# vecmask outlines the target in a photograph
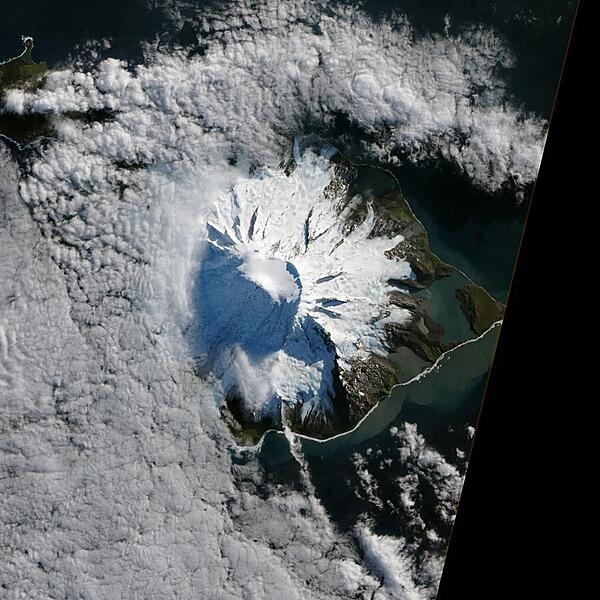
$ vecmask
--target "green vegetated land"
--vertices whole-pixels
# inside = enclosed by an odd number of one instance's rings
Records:
[[[505,306],[501,303],[494,299],[483,289],[471,283],[462,288],[455,291],[462,310],[469,322],[474,333],[480,335],[489,329],[493,323],[503,318]]]
[[[0,63],[0,132],[20,142],[28,141],[45,130],[47,118],[41,115],[35,115],[23,116],[3,111],[2,106],[6,90],[13,88],[34,89],[42,83],[44,76],[48,70],[48,66],[45,62],[35,63],[32,58],[33,42],[32,38],[24,38],[25,47],[23,53],[17,57]]]
[[[5,90],[10,87],[21,87],[34,88],[40,83],[48,68],[47,64],[43,62],[39,63],[34,62],[32,58],[33,40],[27,37],[24,42],[25,44],[25,51],[19,56],[0,64],[0,94],[4,94]]]

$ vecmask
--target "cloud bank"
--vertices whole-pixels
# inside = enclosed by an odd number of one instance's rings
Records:
[[[110,58],[87,70],[69,68],[50,75],[44,88],[34,94],[15,89],[6,96],[5,111],[61,113],[93,109],[115,111],[132,119],[132,113],[158,111],[170,117],[171,137],[213,132],[225,137],[232,153],[244,153],[259,164],[272,164],[293,134],[310,126],[311,122],[327,123],[337,114],[343,114],[374,138],[370,149],[386,161],[443,159],[451,162],[477,185],[494,192],[509,183],[521,188],[536,179],[545,139],[545,122],[511,104],[502,81],[502,71],[514,66],[510,51],[493,31],[477,27],[461,33],[418,37],[408,22],[400,17],[374,22],[359,9],[340,6],[324,8],[320,2],[267,3],[258,7],[240,2],[217,17],[203,16],[198,28],[202,52],[191,56],[185,51],[167,53],[149,49],[145,65],[127,65]],[[179,129],[181,119],[193,120],[198,131]],[[141,155],[150,149],[136,148]]]

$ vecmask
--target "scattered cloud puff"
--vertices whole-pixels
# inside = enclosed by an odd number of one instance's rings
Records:
[[[251,3],[237,3],[219,16],[205,15],[198,26],[204,53],[190,57],[184,51],[165,53],[149,49],[146,64],[131,66],[110,58],[87,70],[68,68],[50,75],[43,89],[33,93],[15,89],[6,95],[5,111],[62,113],[92,109],[117,111],[146,129],[159,111],[170,125],[155,132],[163,139],[183,138],[194,122],[197,135],[217,132],[225,137],[234,152],[246,153],[253,161],[268,165],[278,159],[291,134],[309,127],[312,121],[327,122],[338,112],[375,136],[371,150],[385,160],[414,160],[447,159],[479,185],[494,192],[510,181],[520,188],[536,179],[545,139],[545,122],[510,104],[500,74],[514,64],[509,50],[493,31],[477,27],[455,35],[417,36],[408,22],[398,16],[375,22],[357,8],[323,6],[319,1],[306,1],[281,4],[269,2],[258,7]],[[148,153],[147,143],[127,148],[131,152]],[[193,138],[180,146],[181,153],[193,152]],[[144,113],[146,124],[133,117]]]
[[[450,463],[438,452],[428,445],[424,437],[418,433],[416,424],[405,423],[400,427],[393,427],[390,432],[399,442],[398,450],[400,461],[407,466],[409,478],[401,480],[405,482],[410,481],[428,484],[436,496],[435,511],[443,523],[450,523],[454,518],[463,484],[463,476],[455,466]],[[409,499],[417,492],[414,488],[411,493],[408,487]],[[414,501],[410,499],[405,503],[409,505]]]
[[[360,487],[355,488],[355,494],[360,498],[364,498],[380,510],[384,508],[384,503],[378,495],[379,487],[377,481],[369,471],[367,462],[361,454],[355,453],[352,458],[360,483]]]
[[[407,538],[409,530],[420,538],[426,530],[438,540],[445,537],[454,518],[463,483],[463,473],[450,460],[456,457],[446,457],[428,443],[415,424],[404,423],[389,430],[393,443],[383,445],[379,443],[363,452],[355,452],[351,458],[358,480],[354,493],[371,504],[370,513],[364,513],[364,518],[370,517],[374,518],[379,514],[397,513],[404,520]],[[459,464],[465,464],[465,456],[457,455]],[[436,497],[431,507],[425,497]],[[390,470],[395,474],[390,478]]]
[[[458,469],[447,461],[444,456],[426,442],[415,424],[404,423],[390,428],[391,443],[381,441],[361,452],[355,452],[351,458],[358,481],[353,493],[364,501],[364,511],[359,517],[355,532],[371,573],[381,581],[381,586],[373,597],[382,600],[389,598],[416,600],[434,598],[441,574],[448,535],[458,503],[464,479]],[[389,517],[396,514],[398,535],[389,535]],[[425,501],[425,497],[435,497],[435,502]],[[390,477],[391,470],[396,476]]]
[[[411,546],[402,538],[374,534],[367,525],[358,528],[358,535],[367,562],[376,574],[381,577],[382,585],[372,596],[373,600],[427,600],[435,598],[435,593],[442,569],[442,559],[438,556],[427,554],[421,556],[422,562],[417,568],[415,557],[419,551],[417,546]]]

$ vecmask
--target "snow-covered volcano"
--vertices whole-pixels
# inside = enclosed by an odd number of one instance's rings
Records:
[[[318,412],[324,420],[331,416],[333,400],[344,376],[355,363],[374,355],[384,356],[388,353],[386,323],[404,324],[412,318],[409,310],[390,304],[391,282],[415,278],[408,262],[387,253],[404,240],[401,235],[375,235],[376,214],[359,195],[349,194],[351,181],[340,161],[331,160],[332,150],[299,152],[296,146],[294,159],[283,169],[265,169],[237,183],[217,201],[207,225],[201,252],[200,270],[194,292],[197,322],[191,342],[201,372],[212,371],[223,383],[226,391],[240,400],[244,414],[251,419],[270,418],[280,423],[281,403],[298,411],[302,420]]]

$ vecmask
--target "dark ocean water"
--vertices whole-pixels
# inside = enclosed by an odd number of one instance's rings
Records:
[[[439,165],[432,169],[410,165],[405,165],[394,172],[401,183],[404,194],[428,233],[431,248],[447,262],[459,268],[468,275],[470,279],[487,290],[492,296],[503,302],[507,300],[508,290],[527,213],[527,202],[518,203],[509,193],[499,197],[492,197],[471,185],[447,166]]]
[[[317,493],[334,521],[350,529],[362,513],[371,515],[376,531],[411,535],[404,515],[375,508],[355,493],[359,484],[352,457],[356,452],[366,457],[373,472],[383,460],[392,456],[396,443],[390,434],[390,427],[415,422],[429,444],[461,469],[465,464],[457,459],[456,448],[468,453],[470,443],[465,426],[475,424],[497,336],[495,332],[460,352],[448,364],[409,389],[396,392],[369,417],[356,433],[322,445],[307,441],[303,444]],[[442,259],[459,268],[498,298],[505,301],[526,214],[526,202],[519,205],[513,190],[495,198],[478,189],[448,166],[432,164],[419,166],[407,165],[393,169],[412,208],[428,232],[432,248]],[[575,6],[573,0],[405,0],[401,2],[378,0],[365,3],[366,8],[377,19],[393,10],[406,14],[420,35],[443,31],[448,14],[453,32],[479,23],[497,30],[514,53],[518,67],[504,74],[512,101],[542,117],[549,118]],[[147,8],[144,3],[134,1],[44,0],[7,0],[0,7],[0,58],[13,56],[21,52],[20,34],[35,36],[35,59],[58,65],[87,40],[109,38],[113,41],[107,55],[135,61],[141,59],[139,40],[194,38],[189,24],[181,32],[175,32],[164,8]],[[288,441],[280,434],[268,434],[259,455],[271,481],[291,484],[298,479],[298,465],[290,454]],[[373,162],[361,149],[362,133],[341,117],[335,127],[322,131],[307,131],[331,140],[354,162]],[[377,476],[382,497],[397,501],[394,466]],[[435,507],[424,501],[423,514],[432,513]]]

